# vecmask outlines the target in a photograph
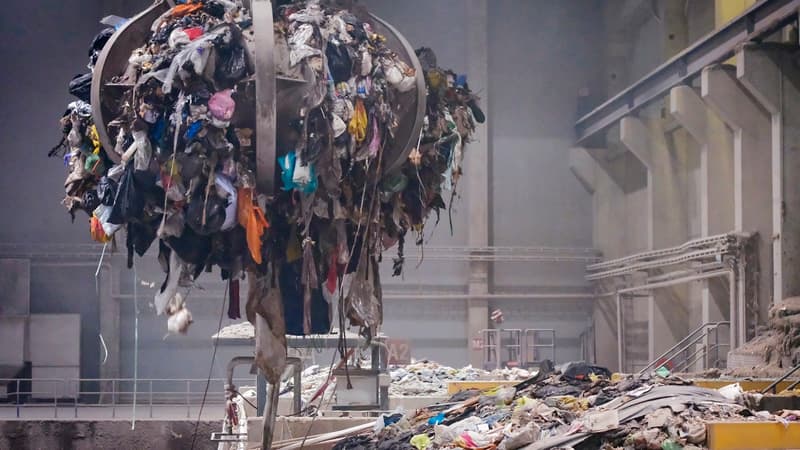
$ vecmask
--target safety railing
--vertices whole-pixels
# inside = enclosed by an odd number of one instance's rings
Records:
[[[535,366],[547,358],[556,363],[556,335],[554,329],[524,329],[524,353],[525,351],[524,364],[527,366]]]
[[[50,378],[16,378],[12,379],[0,379],[0,387],[5,386],[5,394],[0,393],[0,420],[25,418],[25,410],[36,410],[38,418],[81,417],[80,411],[91,410],[98,414],[98,409],[102,409],[102,416],[116,419],[120,410],[129,415],[132,407],[136,405],[138,417],[146,418],[163,417],[194,417],[204,399],[206,405],[223,405],[225,401],[225,379],[142,379],[122,378],[112,379],[92,378],[68,379]],[[244,378],[234,380],[237,386],[255,386],[255,378]],[[210,407],[209,412],[215,411]]]
[[[721,328],[725,327],[729,330],[730,322],[726,321],[705,323],[691,332],[684,338],[639,371],[639,376],[663,366],[669,368],[671,372],[680,372],[688,370],[699,361],[704,361],[703,369],[717,367],[722,360],[720,349],[724,347],[730,348],[730,343],[721,342],[719,332]]]
[[[774,380],[771,384],[761,391],[762,394],[772,393],[777,395],[777,387],[780,383],[788,378],[800,369],[800,363],[789,370],[780,377]],[[800,380],[796,380],[784,389],[784,391],[790,391],[796,388],[800,384]]]

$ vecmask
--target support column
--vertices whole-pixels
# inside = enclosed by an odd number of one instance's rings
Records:
[[[625,194],[609,171],[609,165],[601,163],[602,159],[599,155],[608,152],[605,148],[570,148],[570,170],[593,198],[594,247],[600,250],[607,258],[611,247],[616,247],[620,253],[624,243],[624,227],[619,226],[618,219],[624,216]],[[595,299],[592,310],[596,363],[604,367],[615,368],[619,371],[623,370],[619,364],[618,333],[619,312],[613,295]],[[617,220],[614,226],[608,222]]]
[[[620,124],[620,141],[647,167],[647,192],[648,198],[646,216],[647,220],[648,248],[654,249],[677,245],[686,241],[688,237],[688,211],[686,197],[687,176],[686,171],[686,155],[678,151],[670,151],[667,145],[660,125],[654,121],[646,121],[632,117],[625,117]],[[688,324],[687,291],[685,285],[674,288],[656,290],[648,300],[648,353],[651,360],[686,336],[689,330]]]
[[[800,90],[796,84],[800,78],[800,73],[793,60],[794,48],[778,44],[748,44],[737,51],[737,78],[770,114],[772,174],[772,250],[773,302],[789,297],[800,295],[800,277],[794,276],[800,257],[800,191],[795,187],[800,171],[800,106]]]
[[[486,247],[490,245],[489,232],[489,208],[490,201],[489,180],[490,160],[488,142],[488,130],[489,118],[486,123],[477,127],[474,138],[466,157],[466,166],[469,173],[464,178],[468,183],[469,231],[468,243],[470,247]],[[467,332],[470,357],[470,363],[476,367],[482,366],[482,353],[471,346],[472,339],[480,336],[480,331],[489,327],[488,299],[471,297],[489,293],[489,263],[484,261],[471,261],[469,269],[467,308]],[[467,0],[468,25],[468,40],[470,51],[468,62],[468,77],[472,85],[488,87],[488,7],[487,0]],[[481,101],[483,108],[488,107],[488,89],[485,89]]]
[[[731,132],[717,114],[706,105],[694,89],[688,86],[677,86],[670,91],[670,112],[698,143],[700,150],[700,220],[701,236],[710,236],[729,232],[734,229],[734,170],[733,137]],[[701,300],[702,316],[697,324],[726,320],[730,320],[730,311],[735,310],[735,306],[730,305],[730,297],[727,284],[716,279],[703,281]],[[733,330],[731,326],[731,342],[734,342]]]
[[[737,312],[737,343],[746,342],[747,321],[764,321],[772,293],[771,256],[772,210],[772,169],[770,149],[770,120],[768,115],[744,89],[736,79],[735,70],[729,66],[706,67],[702,73],[702,97],[717,113],[722,120],[733,129],[734,153],[734,222],[736,231],[758,232],[758,268],[748,268],[758,272],[757,298],[746,299],[752,310],[742,314],[742,307]]]

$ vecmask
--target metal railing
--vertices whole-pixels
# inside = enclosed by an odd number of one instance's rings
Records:
[[[524,349],[525,355],[523,359],[524,365],[529,366],[537,365],[546,359],[550,359],[554,364],[556,361],[556,335],[554,329],[524,329]],[[544,356],[543,353],[549,353]]]
[[[670,371],[675,372],[685,371],[702,359],[704,368],[718,367],[720,362],[720,348],[725,347],[729,348],[731,344],[720,342],[719,331],[721,327],[730,327],[730,322],[726,321],[704,323],[639,371],[639,375],[643,375],[649,371],[654,370],[662,366],[671,366]],[[714,340],[712,345],[711,339],[713,335]]]
[[[555,329],[485,329],[480,331],[481,341],[481,348],[483,356],[483,368],[487,370],[499,369],[506,365],[515,365],[523,367],[533,366],[548,358],[542,354],[542,350],[548,353],[549,359],[555,363]]]
[[[0,411],[14,409],[13,413],[1,415],[3,419],[22,418],[26,409],[35,410],[41,413],[46,408],[52,408],[52,415],[43,414],[56,419],[63,413],[78,419],[80,410],[104,408],[106,413],[110,408],[110,418],[116,419],[119,410],[133,406],[135,397],[136,408],[144,408],[142,417],[154,418],[154,411],[164,413],[174,417],[180,416],[193,417],[193,413],[205,398],[205,405],[223,405],[225,401],[225,379],[143,379],[122,378],[112,379],[88,378],[17,378],[15,379],[0,379],[0,386],[6,386],[6,395],[0,394]],[[255,387],[255,377],[236,379],[236,384],[240,386],[249,385]],[[208,393],[204,393],[208,382]]]
[[[800,363],[789,370],[780,377],[773,381],[771,384],[761,391],[762,395],[770,392],[777,395],[777,387],[780,383],[788,378],[800,369]],[[788,390],[792,390],[796,388],[800,384],[800,380],[795,381],[784,389],[784,391]]]

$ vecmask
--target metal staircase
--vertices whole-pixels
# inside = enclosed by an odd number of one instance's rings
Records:
[[[729,348],[730,344],[724,340],[729,334],[730,322],[726,321],[705,323],[691,332],[687,336],[639,371],[639,376],[664,366],[668,368],[673,374],[690,370],[697,370],[695,364],[700,363],[699,370],[724,367],[726,351],[721,351],[721,347]],[[720,334],[720,329],[724,329],[724,333]]]

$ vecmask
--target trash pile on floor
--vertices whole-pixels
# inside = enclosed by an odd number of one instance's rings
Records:
[[[153,21],[147,43],[129,53],[127,68],[102,90],[102,104],[116,118],[107,125],[111,148],[103,148],[89,103],[94,70],[73,80],[69,90],[81,100],[71,103],[61,122],[64,138],[49,154],[63,157],[68,170],[64,203],[73,218],[80,209],[89,216],[91,236],[101,243],[113,242],[118,231],[124,228],[129,267],[158,240],[159,261],[167,276],[155,297],[156,312],[169,315],[169,331],[185,333],[192,320],[184,299],[196,277],[216,266],[229,284],[229,318],[240,318],[238,281],[248,274],[247,318],[254,324],[256,312],[266,320],[269,330],[262,354],[278,355],[263,367],[273,382],[285,364],[285,335],[327,333],[335,319],[343,329],[345,317],[366,336],[374,336],[382,320],[382,294],[378,266],[384,251],[397,246],[393,275],[402,273],[404,242],[409,231],[420,246],[430,212],[440,213],[455,196],[465,145],[484,116],[463,75],[439,68],[430,48],[417,49],[422,74],[388,46],[386,37],[378,34],[372,17],[362,11],[341,10],[319,1],[278,2],[274,10],[276,72],[309,87],[297,102],[276,139],[280,189],[273,193],[258,192],[254,98],[253,17],[240,3],[226,0],[183,0]],[[399,105],[426,88],[422,130],[393,168],[385,151],[406,145],[395,141],[395,133],[416,116],[398,117]],[[115,30],[104,30],[90,48],[91,67]],[[340,318],[332,318],[333,302],[339,302]]]
[[[531,374],[526,370],[515,368],[507,368],[491,371],[485,371],[468,366],[463,368],[454,368],[442,365],[435,362],[425,360],[404,366],[390,367],[391,383],[389,387],[389,397],[409,397],[418,396],[441,397],[447,396],[449,382],[456,381],[479,380],[499,380],[514,381],[528,379]],[[301,393],[304,405],[308,402],[328,379],[329,368],[313,365],[306,368],[301,374]],[[334,377],[326,388],[323,403],[335,395],[336,387],[336,381]],[[293,379],[289,377],[281,386],[281,391],[284,396],[292,396]]]
[[[741,376],[779,376],[788,369],[800,363],[800,297],[791,297],[775,303],[770,309],[766,329],[760,331],[756,337],[735,350],[737,354],[752,356],[762,358],[762,364],[752,368],[742,367],[727,371],[726,374]]]
[[[578,363],[550,375],[539,374],[515,385],[482,392],[473,390],[460,392],[445,402],[405,414],[401,412],[384,415],[377,420],[373,432],[354,436],[337,436],[336,450],[385,449],[423,450],[428,449],[516,449],[539,450],[554,448],[596,449],[703,449],[707,439],[705,422],[711,420],[772,421],[799,420],[795,414],[774,415],[768,412],[751,410],[741,404],[741,389],[735,385],[716,390],[697,387],[678,377],[656,377],[612,376],[606,369]]]
[[[512,381],[526,379],[531,375],[528,371],[516,368],[486,371],[469,366],[457,369],[428,361],[422,361],[405,366],[393,368],[390,372],[392,382],[389,388],[389,396],[442,396],[447,395],[448,383],[454,381],[483,380],[508,380]]]

